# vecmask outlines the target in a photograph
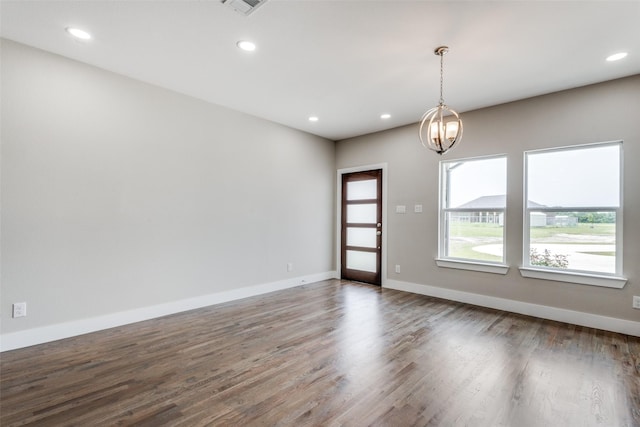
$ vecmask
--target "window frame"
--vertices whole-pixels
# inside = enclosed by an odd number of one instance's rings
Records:
[[[506,199],[508,193],[508,163],[506,154],[493,154],[495,155],[477,156],[457,159],[445,160],[439,161],[439,190],[438,229],[438,255],[435,262],[440,267],[484,272],[504,275],[508,272],[509,267],[506,263],[506,236],[507,232],[506,221],[507,206]],[[501,208],[491,208],[490,212],[497,212],[501,213],[503,217],[502,234],[502,261],[475,260],[475,259],[451,257],[446,255],[447,245],[448,241],[447,214],[454,212],[477,212],[478,208],[447,208],[447,197],[450,191],[449,182],[445,168],[445,164],[458,163],[462,163],[503,158],[505,162],[505,205]]]
[[[627,280],[622,276],[623,268],[623,179],[623,140],[610,141],[524,151],[523,178],[523,238],[521,275],[525,277],[574,283],[615,288],[623,288]],[[568,207],[529,207],[529,155],[534,154],[568,151],[610,146],[619,146],[619,198],[617,207],[603,206]],[[572,269],[563,269],[555,267],[532,265],[530,261],[531,241],[530,237],[531,231],[530,221],[532,212],[613,212],[615,216],[615,272],[611,273]]]

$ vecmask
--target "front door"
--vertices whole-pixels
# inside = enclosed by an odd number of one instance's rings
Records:
[[[382,169],[368,171],[343,174],[342,180],[341,269],[341,279],[359,281],[379,285],[381,284],[382,208]]]

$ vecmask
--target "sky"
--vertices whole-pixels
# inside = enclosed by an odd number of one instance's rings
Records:
[[[450,173],[450,207],[456,207],[483,196],[500,195],[506,194],[506,158],[494,158],[492,159],[487,159],[468,161],[463,163],[451,162]]]
[[[529,200],[543,205],[557,207],[618,207],[620,202],[620,144],[609,144],[606,145],[583,146],[579,149],[539,151],[530,152],[527,157],[528,184]],[[451,187],[449,207],[456,207],[483,196],[500,195],[506,194],[506,170],[508,163],[506,158],[490,158],[459,162],[448,162]]]
[[[579,150],[569,150],[540,153],[532,153],[528,155],[529,191],[529,200],[548,206],[575,207],[619,207],[620,189],[620,173],[619,145],[607,145]]]

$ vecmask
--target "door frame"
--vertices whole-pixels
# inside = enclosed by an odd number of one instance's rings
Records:
[[[381,287],[386,287],[387,279],[387,187],[388,163],[379,163],[354,167],[338,169],[336,183],[336,219],[335,242],[336,270],[337,278],[340,278],[342,269],[341,252],[341,241],[342,237],[341,233],[342,217],[342,175],[350,173],[381,169],[382,171],[382,219],[381,272]]]

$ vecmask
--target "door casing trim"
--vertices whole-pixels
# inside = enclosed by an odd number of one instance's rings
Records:
[[[336,216],[335,239],[335,255],[336,269],[339,278],[341,269],[341,250],[342,196],[342,175],[355,172],[361,172],[378,169],[382,169],[382,231],[381,264],[381,287],[385,287],[387,280],[387,187],[388,163],[379,163],[339,169],[338,168],[336,178]]]

